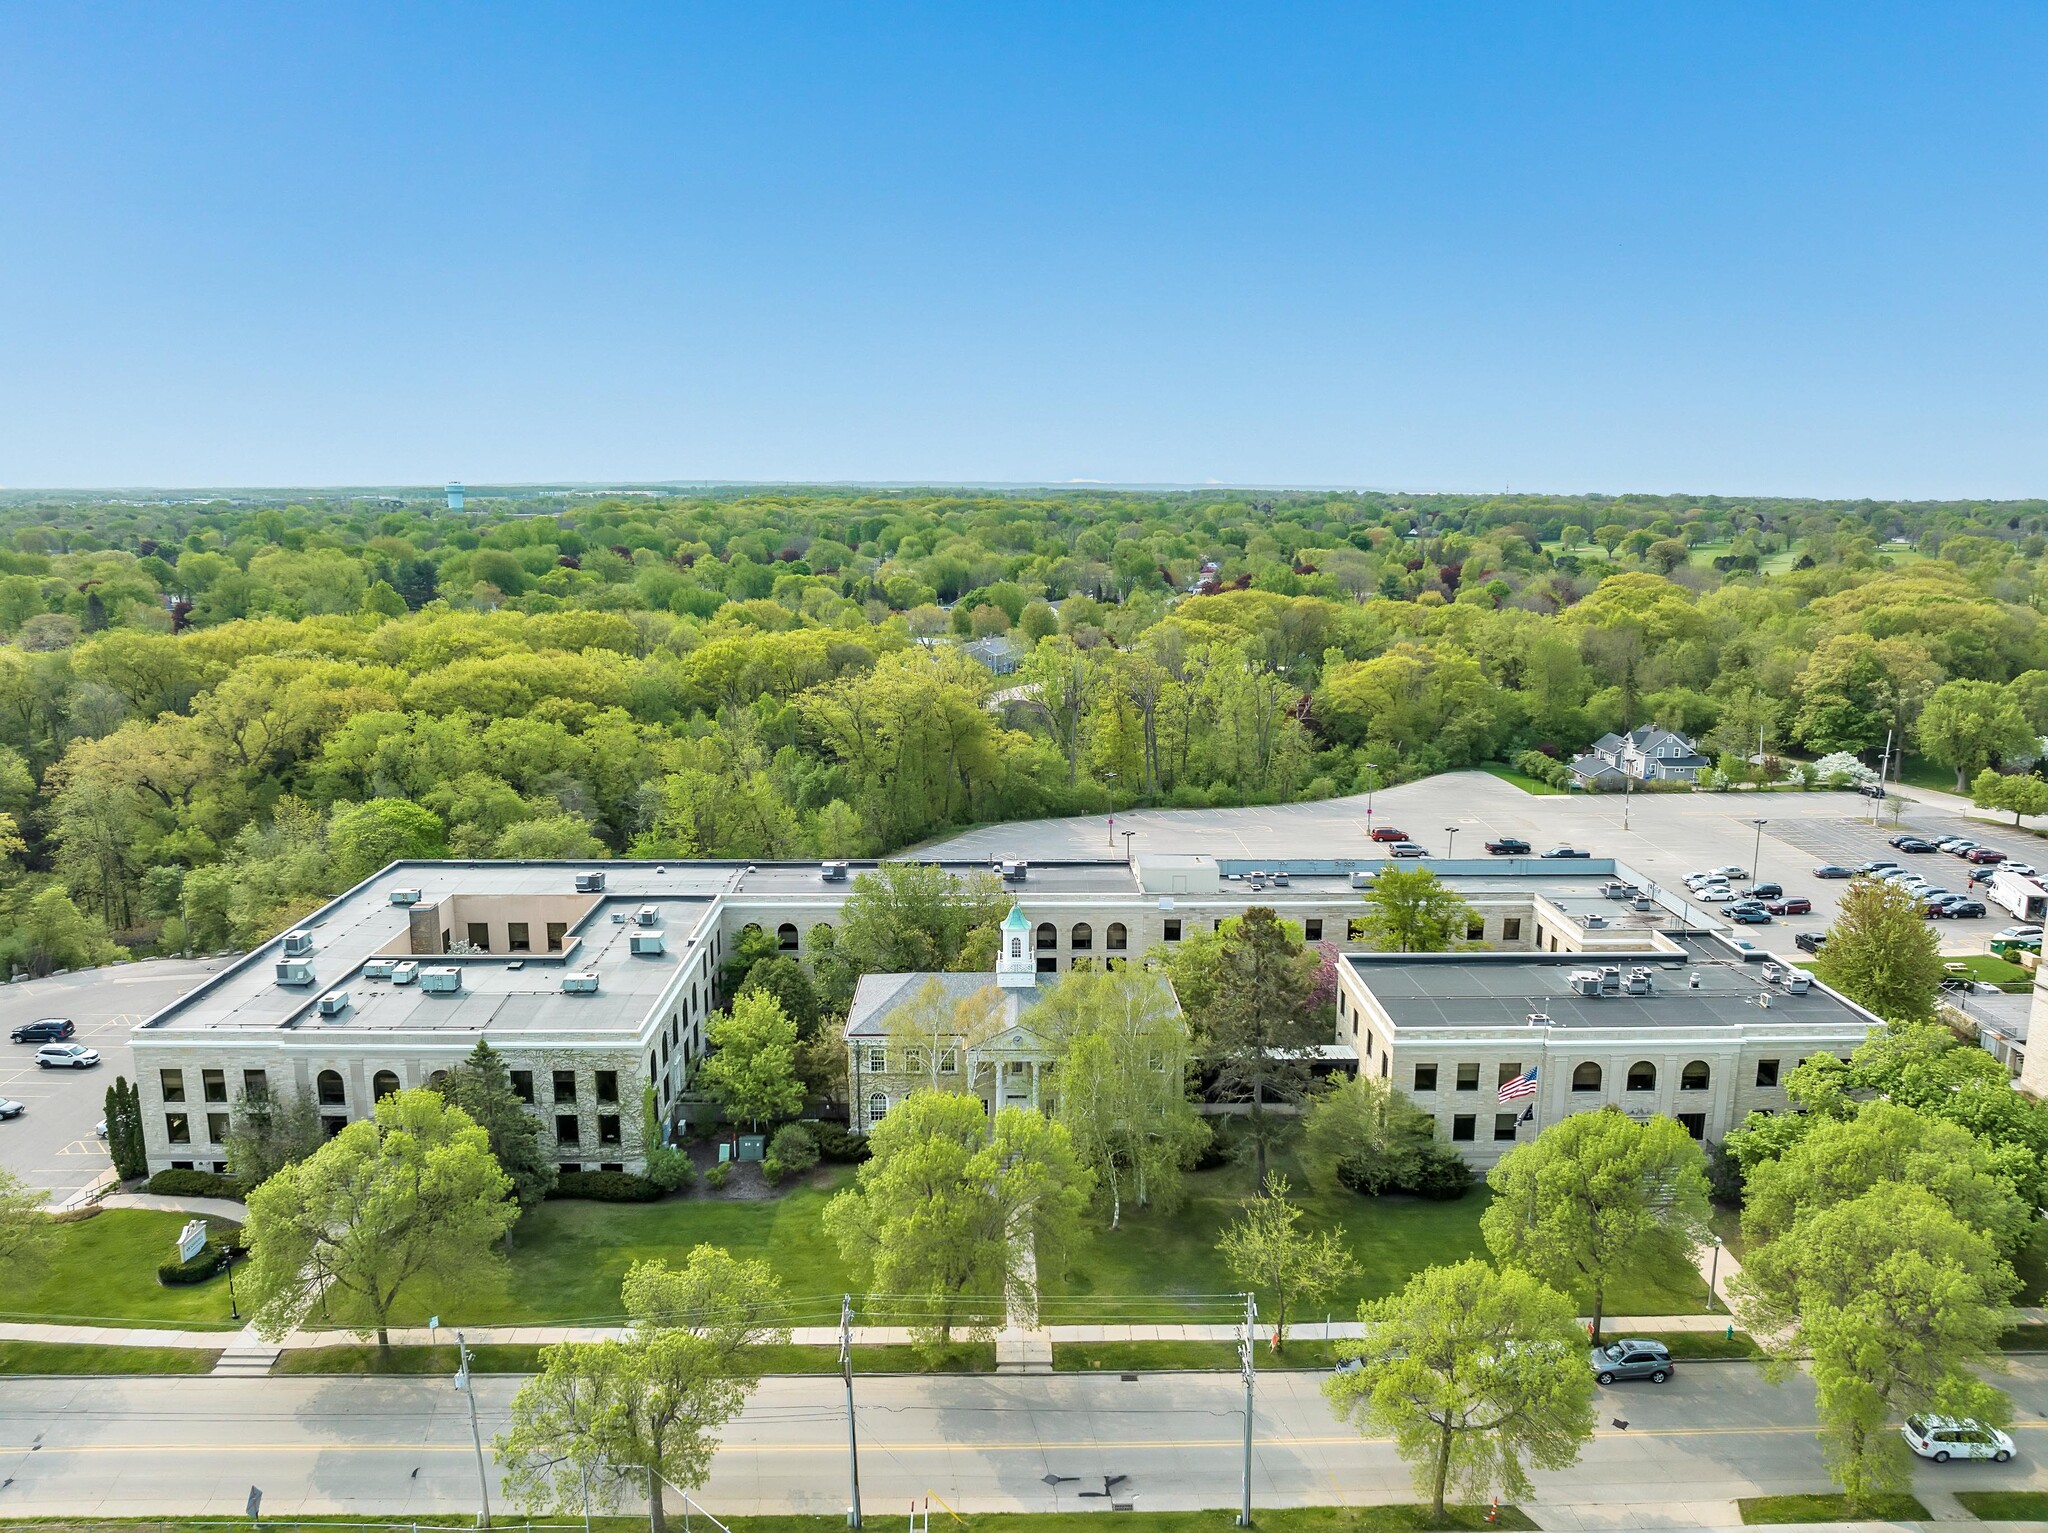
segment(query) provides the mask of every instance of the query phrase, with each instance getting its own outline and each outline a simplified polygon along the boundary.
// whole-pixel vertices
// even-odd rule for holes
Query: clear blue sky
[[[186,4],[10,5],[0,16],[0,484],[81,486],[707,478],[1231,483],[1901,495],[2048,495],[2048,5],[992,5]]]

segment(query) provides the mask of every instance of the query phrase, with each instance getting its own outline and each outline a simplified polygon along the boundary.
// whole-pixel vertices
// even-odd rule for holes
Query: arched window
[[[829,942],[833,938],[834,930],[830,923],[815,923],[812,929],[813,941],[824,941]]]
[[[761,927],[756,923],[748,922],[742,929],[740,935],[740,944],[744,945],[751,940],[759,939],[763,935]]]
[[[1707,1062],[1695,1060],[1685,1065],[1681,1073],[1680,1086],[1681,1091],[1706,1091],[1710,1084],[1710,1070]]]
[[[793,952],[799,949],[799,936],[797,927],[790,923],[784,923],[778,926],[776,935],[778,951]]]
[[[1108,951],[1119,952],[1127,950],[1127,928],[1121,923],[1111,923],[1106,929],[1105,944]]]
[[[877,1091],[868,1097],[867,1116],[870,1126],[878,1123],[885,1117],[888,1109],[888,1099],[886,1093]]]
[[[1040,951],[1057,949],[1058,940],[1056,927],[1050,923],[1041,923],[1036,930],[1036,946]]]
[[[1627,1091],[1653,1091],[1656,1086],[1656,1071],[1654,1065],[1646,1061],[1638,1061],[1629,1067],[1626,1080]]]
[[[1076,923],[1071,930],[1070,943],[1072,950],[1076,952],[1092,951],[1092,928],[1086,923]]]
[[[1580,1064],[1575,1068],[1572,1078],[1572,1091],[1577,1092],[1597,1092],[1602,1088],[1603,1074],[1600,1064],[1589,1061]]]
[[[373,1098],[380,1101],[385,1097],[396,1093],[401,1089],[398,1076],[390,1070],[380,1070],[373,1075],[372,1090]]]
[[[1012,936],[1010,943],[1010,957],[1020,959],[1023,955],[1022,938],[1018,936]]]
[[[346,1093],[342,1077],[337,1071],[324,1070],[318,1073],[316,1084],[318,1100],[322,1106],[346,1105]]]
[[[429,1075],[428,1085],[438,1090],[444,1086],[448,1077],[448,1072],[444,1070],[436,1070]]]

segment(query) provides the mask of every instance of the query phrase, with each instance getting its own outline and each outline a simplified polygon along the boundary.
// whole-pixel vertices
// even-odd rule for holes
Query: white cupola
[[[1019,908],[1014,906],[999,928],[1000,943],[996,966],[997,986],[1002,989],[1035,989],[1038,982],[1030,923]]]

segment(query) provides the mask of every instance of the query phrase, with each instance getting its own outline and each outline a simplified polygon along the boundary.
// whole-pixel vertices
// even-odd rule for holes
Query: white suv
[[[1973,1419],[1959,1419],[1929,1415],[1908,1417],[1901,1429],[1908,1447],[1919,1456],[1941,1462],[1957,1459],[1990,1459],[2001,1464],[2011,1459],[2014,1452],[2013,1440],[1999,1429],[1982,1425]]]
[[[45,1045],[38,1050],[34,1057],[39,1068],[90,1068],[100,1064],[100,1056],[97,1051],[76,1043],[55,1043]]]

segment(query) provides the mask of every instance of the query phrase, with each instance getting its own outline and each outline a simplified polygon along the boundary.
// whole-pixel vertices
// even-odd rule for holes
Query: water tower
[[[460,512],[464,510],[464,491],[462,483],[458,481],[450,481],[446,487],[447,509],[452,512]]]

